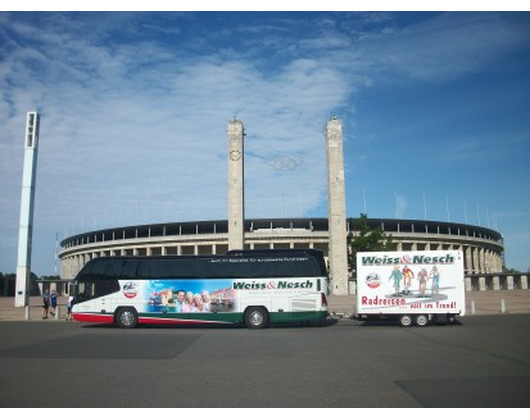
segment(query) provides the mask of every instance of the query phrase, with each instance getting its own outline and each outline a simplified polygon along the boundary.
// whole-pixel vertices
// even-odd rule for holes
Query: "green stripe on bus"
[[[306,312],[275,312],[269,314],[271,323],[284,323],[301,321],[307,321],[323,319],[327,317],[327,311],[308,311]]]
[[[244,319],[243,313],[164,313],[155,313],[150,312],[139,314],[140,318],[144,318],[169,319],[167,320],[176,319],[194,321],[194,320],[199,322],[204,321],[234,323],[242,323]],[[273,312],[269,314],[271,324],[272,323],[283,323],[301,321],[306,321],[324,319],[328,316],[326,311],[308,311],[306,312]]]
[[[170,313],[160,313],[146,312],[139,314],[139,317],[145,319],[149,318],[164,319],[175,319],[191,321],[195,320],[198,321],[205,321],[220,322],[235,323],[243,321],[243,314],[239,313]]]

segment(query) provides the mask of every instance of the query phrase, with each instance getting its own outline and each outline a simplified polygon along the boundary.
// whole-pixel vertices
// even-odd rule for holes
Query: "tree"
[[[392,235],[386,234],[382,227],[379,225],[371,228],[368,222],[368,218],[366,214],[361,213],[359,219],[350,219],[349,224],[353,228],[348,237],[349,267],[351,273],[355,278],[356,274],[356,260],[357,252],[395,251],[396,247],[393,242]]]
[[[4,274],[0,273],[0,295],[7,296],[14,296],[15,294],[16,273],[6,273]]]

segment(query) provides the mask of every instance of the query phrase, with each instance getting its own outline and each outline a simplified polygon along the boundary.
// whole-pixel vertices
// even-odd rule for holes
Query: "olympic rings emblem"
[[[304,160],[303,156],[300,154],[293,155],[280,155],[269,158],[267,164],[277,171],[291,171],[302,165]]]

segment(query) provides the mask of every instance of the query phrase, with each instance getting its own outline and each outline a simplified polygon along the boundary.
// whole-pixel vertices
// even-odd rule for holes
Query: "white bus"
[[[221,256],[158,256],[144,257],[122,256],[96,258],[87,263],[74,279],[75,301],[72,311],[73,318],[78,321],[104,323],[115,323],[122,328],[133,328],[140,324],[228,324],[241,323],[250,328],[262,328],[271,323],[324,320],[328,316],[327,297],[329,290],[329,282],[322,252],[314,249],[291,249],[287,250],[265,250],[231,251]]]

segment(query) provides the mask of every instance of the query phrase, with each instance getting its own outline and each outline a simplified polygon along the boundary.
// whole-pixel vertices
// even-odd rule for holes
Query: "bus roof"
[[[271,277],[280,276],[284,277],[323,276],[327,275],[322,251],[311,249],[282,249],[278,250],[234,250],[221,255],[151,256],[114,256],[98,257],[91,260],[83,267],[75,279],[130,278],[217,278],[221,277],[242,278]]]

